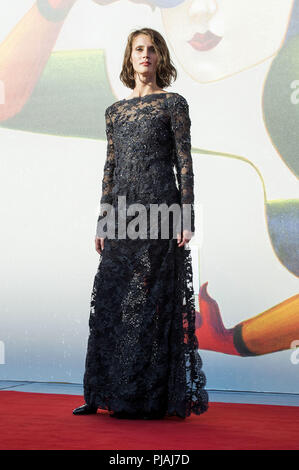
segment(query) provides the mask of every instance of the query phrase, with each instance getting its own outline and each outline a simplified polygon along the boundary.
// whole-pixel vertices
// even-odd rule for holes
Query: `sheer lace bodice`
[[[191,123],[188,104],[185,98],[177,93],[162,93],[118,101],[107,108],[105,114],[107,142],[107,153],[102,183],[101,211],[98,221],[106,214],[103,207],[104,203],[116,205],[117,201],[117,195],[125,195],[128,203],[138,202],[146,204],[164,202],[170,204],[177,201],[184,210],[184,204],[189,204],[191,213],[191,229],[194,233],[194,178],[191,151],[191,142],[190,131]],[[176,171],[176,181],[174,174],[173,167]]]

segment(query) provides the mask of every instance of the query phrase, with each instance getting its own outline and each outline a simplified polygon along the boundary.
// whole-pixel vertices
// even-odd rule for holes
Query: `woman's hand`
[[[187,230],[183,230],[183,236],[181,233],[177,233],[177,239],[178,247],[182,247],[183,246],[190,241],[193,235],[193,233]]]
[[[102,254],[102,253],[104,249],[104,238],[100,238],[96,236],[95,239],[95,247],[96,251],[100,254]]]

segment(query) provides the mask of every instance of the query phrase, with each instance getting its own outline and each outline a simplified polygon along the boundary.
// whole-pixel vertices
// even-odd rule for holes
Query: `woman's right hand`
[[[100,238],[96,236],[95,239],[95,247],[96,251],[100,254],[102,254],[102,252],[104,249],[104,238]]]

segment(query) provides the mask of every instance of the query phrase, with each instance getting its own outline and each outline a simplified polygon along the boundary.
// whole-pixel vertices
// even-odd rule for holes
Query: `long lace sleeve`
[[[108,107],[105,112],[106,131],[107,141],[107,150],[106,159],[103,172],[102,187],[102,193],[100,202],[101,206],[100,210],[100,214],[98,218],[98,221],[102,219],[107,214],[102,205],[106,203],[112,204],[112,190],[114,182],[115,157],[113,139],[113,125],[109,111]]]
[[[191,126],[191,122],[189,114],[189,106],[186,100],[183,96],[176,94],[171,111],[171,124],[174,138],[175,156],[175,166],[177,174],[178,187],[179,187],[181,203],[181,229],[188,229],[194,232],[195,228],[194,201],[194,180],[193,165],[191,151],[191,135],[190,130]]]

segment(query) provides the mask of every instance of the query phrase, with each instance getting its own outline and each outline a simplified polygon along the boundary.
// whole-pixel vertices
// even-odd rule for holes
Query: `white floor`
[[[244,403],[289,406],[299,406],[299,394],[280,393],[258,392],[235,391],[225,390],[208,390],[210,402]],[[51,382],[10,381],[0,381],[0,390],[11,391],[63,394],[76,395],[81,395],[83,404],[83,384],[78,384]]]

